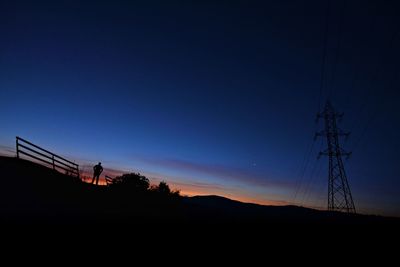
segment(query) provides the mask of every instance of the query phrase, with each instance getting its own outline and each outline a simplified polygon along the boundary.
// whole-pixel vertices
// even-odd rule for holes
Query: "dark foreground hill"
[[[2,222],[20,223],[33,222],[45,222],[78,223],[94,220],[105,223],[115,222],[130,223],[162,222],[203,223],[342,223],[354,223],[358,224],[373,223],[398,224],[400,219],[376,216],[350,215],[321,211],[293,206],[265,206],[240,202],[217,196],[180,197],[174,198],[163,196],[150,192],[142,193],[122,191],[112,188],[92,185],[29,161],[21,160],[14,158],[0,157],[0,215]]]

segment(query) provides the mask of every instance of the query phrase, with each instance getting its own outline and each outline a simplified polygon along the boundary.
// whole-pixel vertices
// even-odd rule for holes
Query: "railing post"
[[[69,161],[57,155],[38,146],[17,136],[16,137],[16,156],[18,160],[21,154],[31,157],[46,164],[46,166],[51,165],[54,171],[56,168],[55,161],[59,162],[61,165],[56,166],[66,171],[68,175],[75,175],[80,179],[79,165],[74,162]]]
[[[19,145],[18,141],[18,137],[16,137],[16,145],[17,159],[19,159],[19,146],[18,143]]]

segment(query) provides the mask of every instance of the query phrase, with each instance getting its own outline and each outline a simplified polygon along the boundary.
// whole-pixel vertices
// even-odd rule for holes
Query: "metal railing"
[[[63,170],[67,174],[73,176],[80,177],[79,170],[79,165],[42,148],[30,142],[19,137],[16,137],[16,144],[17,158],[20,158],[21,154],[29,157],[46,164],[50,165],[53,169],[58,171]]]
[[[114,180],[115,179],[109,176],[105,175],[105,180],[107,185],[111,185],[113,182]]]

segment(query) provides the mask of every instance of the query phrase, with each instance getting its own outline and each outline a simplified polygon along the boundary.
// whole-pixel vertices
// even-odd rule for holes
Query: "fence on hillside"
[[[114,179],[114,178],[111,177],[106,175],[105,178],[105,179],[107,186],[111,185],[113,183]]]
[[[79,165],[64,158],[55,154],[36,145],[26,140],[16,136],[16,144],[17,158],[20,158],[20,155],[24,155],[28,157],[32,158],[53,168],[53,170],[62,171],[69,175],[74,176],[80,178],[79,169]]]

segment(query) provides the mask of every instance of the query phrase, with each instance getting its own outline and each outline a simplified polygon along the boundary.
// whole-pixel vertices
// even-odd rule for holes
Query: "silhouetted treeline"
[[[126,193],[139,194],[156,194],[160,196],[167,197],[180,198],[180,190],[171,190],[169,186],[165,181],[161,181],[158,185],[154,185],[150,186],[150,182],[148,178],[144,176],[139,173],[129,173],[115,178],[110,186],[109,185],[110,190],[121,191]]]

